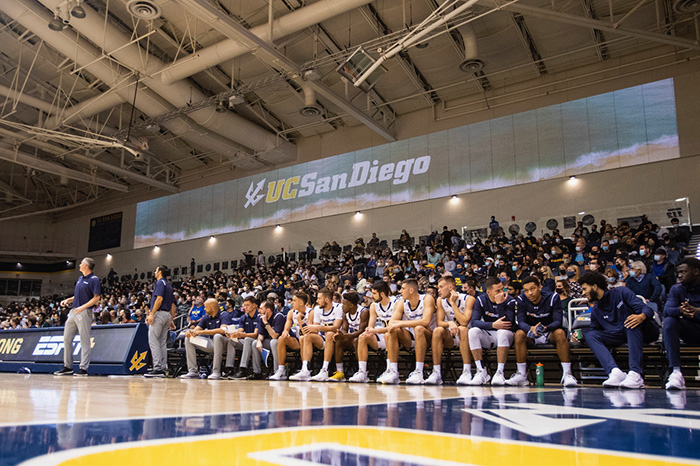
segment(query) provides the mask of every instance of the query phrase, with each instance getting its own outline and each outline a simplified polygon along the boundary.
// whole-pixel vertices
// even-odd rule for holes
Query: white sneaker
[[[499,371],[497,371],[494,375],[492,379],[491,384],[497,386],[502,386],[506,384],[506,381],[503,373]]]
[[[459,378],[457,379],[456,384],[459,385],[469,385],[472,380],[472,375],[470,371],[463,371]]]
[[[685,381],[683,375],[680,373],[673,372],[671,373],[665,386],[666,390],[685,390],[686,386],[685,385]]]
[[[329,379],[329,375],[327,370],[325,369],[321,369],[317,374],[310,378],[311,381],[324,382],[328,380]]]
[[[644,381],[641,375],[631,370],[627,375],[625,379],[619,384],[620,388],[635,389],[639,389],[644,388]]]
[[[222,379],[221,373],[219,372],[213,372],[206,378],[209,380],[218,380]]]
[[[280,369],[278,368],[276,372],[271,376],[270,375],[269,380],[275,380],[280,381],[287,380],[286,374],[285,373],[285,369]]]
[[[370,380],[367,374],[367,372],[361,371],[357,371],[348,381],[352,383],[368,383]]]
[[[578,386],[578,382],[576,378],[569,372],[568,372],[564,374],[563,375],[561,381],[561,385],[566,388],[571,387],[576,387]]]
[[[289,377],[289,380],[296,381],[309,381],[311,378],[311,374],[309,370],[302,370]]]
[[[423,377],[423,371],[421,370],[416,369],[410,374],[406,380],[406,384],[413,385],[421,385],[425,383],[425,381]]]
[[[511,386],[528,386],[529,384],[527,377],[519,372],[514,372],[509,379],[505,381],[505,384]],[[494,378],[495,380],[495,375]]]
[[[477,372],[472,379],[470,383],[470,385],[477,386],[483,385],[489,382],[491,378],[490,377],[486,369],[484,368],[485,369],[477,370]]]
[[[398,372],[397,372],[393,370],[389,370],[380,378],[376,379],[378,383],[387,384],[392,384],[392,385],[400,383],[400,378]]]
[[[441,375],[439,372],[433,371],[429,376],[424,382],[427,385],[442,385],[443,381],[442,380]]]
[[[626,374],[618,368],[614,368],[609,375],[609,378],[602,383],[603,386],[610,388],[619,387],[622,382],[626,379]]]

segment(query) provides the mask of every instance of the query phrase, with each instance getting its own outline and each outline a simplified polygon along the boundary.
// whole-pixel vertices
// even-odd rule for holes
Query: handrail
[[[572,331],[573,322],[572,313],[574,312],[578,313],[589,310],[588,302],[588,298],[575,298],[570,301],[568,305],[568,330],[570,335]],[[586,306],[575,306],[581,303],[586,303]]]

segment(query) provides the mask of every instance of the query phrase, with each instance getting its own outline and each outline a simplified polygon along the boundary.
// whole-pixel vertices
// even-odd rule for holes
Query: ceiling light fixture
[[[227,110],[227,104],[223,101],[219,101],[216,106],[216,109],[215,109],[217,113],[225,113]]]
[[[56,31],[62,31],[65,27],[64,23],[59,17],[58,13],[55,13],[54,17],[48,24],[48,26],[51,30]]]
[[[70,12],[72,16],[78,19],[82,19],[86,17],[86,12],[82,6],[81,7],[82,0],[77,0],[76,5],[72,8]]]

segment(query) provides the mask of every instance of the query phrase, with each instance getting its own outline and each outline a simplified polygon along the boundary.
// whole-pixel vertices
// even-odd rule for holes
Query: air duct
[[[482,60],[478,58],[478,44],[476,34],[473,27],[469,22],[458,29],[462,35],[464,42],[465,52],[464,50],[465,59],[459,66],[460,70],[466,73],[476,73],[483,70],[485,64]]]
[[[316,93],[314,89],[310,87],[305,85],[303,88],[304,96],[304,107],[301,108],[299,113],[303,116],[308,117],[316,117],[322,115],[322,110],[318,105],[316,99]]]
[[[306,28],[370,3],[373,0],[322,0],[292,12],[273,21],[272,26],[272,38],[269,37],[270,25],[266,24],[251,28],[250,32],[268,42],[276,40],[300,31]],[[161,73],[161,80],[166,84],[171,84],[236,57],[249,53],[250,49],[238,41],[227,39],[204,48],[191,55],[181,58]]]
[[[35,3],[27,0],[15,0],[11,2],[0,2],[0,10],[46,42],[65,56],[69,57],[107,85],[114,88],[114,92],[102,98],[117,102],[115,95],[119,96],[122,102],[133,101],[133,86],[125,85],[129,80],[129,72],[113,64],[100,60],[101,54],[95,47],[69,30],[58,33],[51,32],[41,25],[46,23],[51,17],[46,11]],[[247,151],[245,147],[195,124],[185,117],[180,117],[162,123],[168,130],[195,146],[233,158]],[[154,117],[174,110],[174,108],[150,90],[146,88],[138,93],[135,106],[145,114]],[[70,115],[71,122],[86,116],[81,112]],[[88,7],[86,11],[95,13]]]

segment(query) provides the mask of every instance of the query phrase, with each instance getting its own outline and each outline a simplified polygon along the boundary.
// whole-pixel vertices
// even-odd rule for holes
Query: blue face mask
[[[566,274],[567,277],[569,278],[573,278],[575,276],[575,272],[571,271],[567,271]]]
[[[505,283],[506,279],[507,278],[501,277],[499,277],[499,279],[501,283]]]
[[[513,264],[512,269],[513,271],[517,271],[517,269],[518,267],[514,265]]]
[[[645,256],[646,254],[646,250],[644,250],[640,249],[639,251],[639,255],[641,256]]]
[[[611,284],[616,282],[616,279],[613,277],[607,277],[608,282],[611,283]]]
[[[629,272],[629,276],[633,278],[637,277],[636,276],[636,271],[634,270],[630,270]]]
[[[607,246],[602,246],[602,248],[604,251],[608,251],[609,249],[609,247]]]
[[[654,259],[655,261],[659,261],[661,260],[661,256],[659,255],[654,255]]]

